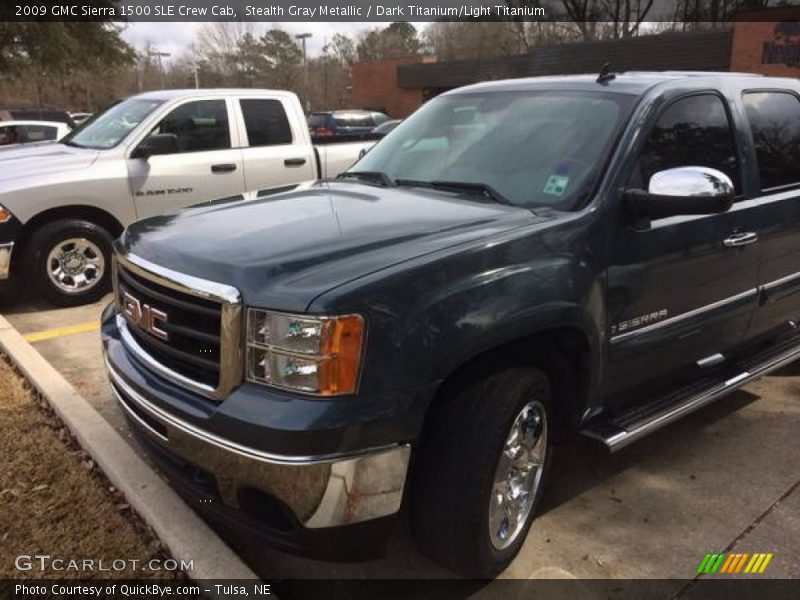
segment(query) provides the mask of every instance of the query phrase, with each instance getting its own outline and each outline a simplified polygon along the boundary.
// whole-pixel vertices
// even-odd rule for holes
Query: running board
[[[615,452],[677,420],[707,405],[754,380],[759,378],[792,362],[800,357],[800,344],[792,339],[790,344],[784,343],[778,348],[748,361],[741,371],[723,380],[705,380],[705,384],[700,387],[696,385],[687,394],[687,390],[655,402],[612,417],[599,417],[591,421],[581,430],[581,434],[603,443],[611,453]]]

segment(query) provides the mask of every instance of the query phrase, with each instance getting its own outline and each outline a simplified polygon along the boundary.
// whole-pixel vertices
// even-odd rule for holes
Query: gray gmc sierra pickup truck
[[[115,299],[103,315],[102,339],[110,380],[122,408],[174,485],[214,520],[261,536],[280,548],[315,556],[356,557],[375,551],[404,504],[421,551],[455,570],[477,576],[495,576],[515,557],[528,533],[549,476],[555,427],[573,429],[615,451],[800,356],[800,83],[794,80],[711,73],[636,73],[499,81],[454,90],[427,103],[339,178],[247,202],[232,199],[141,221],[127,229],[116,244]]]

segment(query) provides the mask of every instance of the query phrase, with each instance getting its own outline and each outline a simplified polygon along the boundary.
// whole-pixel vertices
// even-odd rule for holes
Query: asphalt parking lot
[[[775,553],[767,571],[759,577],[800,578],[800,364],[795,362],[611,457],[584,439],[572,438],[559,442],[550,487],[546,494],[544,508],[518,558],[504,574],[503,578],[671,579],[665,591],[673,594],[692,584],[699,563],[707,552],[730,551]],[[115,428],[127,431],[121,412],[113,402],[104,377],[99,343],[99,315],[108,300],[80,308],[54,309],[7,286],[0,291],[0,312],[54,365]],[[328,563],[295,558],[239,540],[228,540],[258,574],[265,578],[442,578],[451,576],[422,557],[413,548],[406,524],[400,523],[384,559],[352,564]]]

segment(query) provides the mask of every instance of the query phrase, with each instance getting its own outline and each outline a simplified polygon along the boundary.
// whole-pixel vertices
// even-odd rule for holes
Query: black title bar
[[[209,22],[213,21],[322,22],[352,22],[437,21],[441,20],[460,21],[560,21],[567,20],[561,2],[535,2],[523,0],[437,0],[433,2],[417,2],[406,0],[341,0],[337,1],[313,0],[178,0],[3,0],[0,7],[0,21],[10,22],[19,21],[186,21]],[[641,20],[645,22],[675,21],[681,11],[676,11],[676,0],[655,0]],[[632,14],[630,20],[634,21],[642,15]],[[790,4],[796,6],[799,0],[793,0]]]

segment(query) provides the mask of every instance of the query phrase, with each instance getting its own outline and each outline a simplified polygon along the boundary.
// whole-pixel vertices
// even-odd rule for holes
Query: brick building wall
[[[419,62],[418,58],[411,57],[407,58],[372,62],[355,63],[352,68],[352,102],[353,108],[363,108],[384,109],[391,118],[405,118],[423,103],[422,90],[416,89],[407,90],[398,87],[397,76],[397,69],[399,65]]]
[[[760,73],[765,75],[800,78],[800,8],[779,8],[740,13],[734,27],[732,47],[732,70],[739,71]]]
[[[391,117],[404,118],[421,105],[426,98],[445,90],[475,82],[503,77],[514,77],[593,72],[598,63],[609,61],[618,70],[685,70],[738,71],[760,73],[766,75],[800,78],[800,7],[766,9],[739,13],[732,32],[728,29],[669,34],[605,42],[574,43],[539,47],[532,54],[498,58],[493,61],[466,60],[437,63],[412,57],[401,59],[353,64],[353,86],[352,95],[354,108],[384,108]]]

